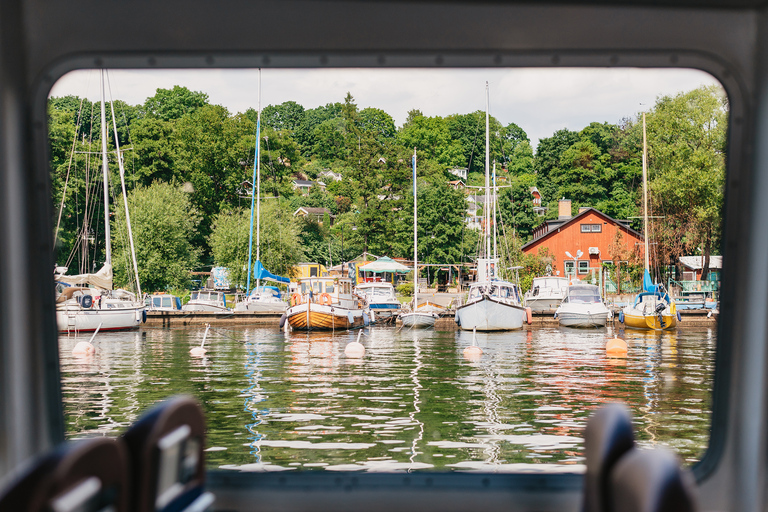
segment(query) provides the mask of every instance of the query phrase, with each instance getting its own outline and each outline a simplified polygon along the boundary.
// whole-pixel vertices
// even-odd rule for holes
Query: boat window
[[[525,97],[558,90],[557,116],[546,112],[552,101],[537,104],[536,124],[511,105],[517,94],[509,69],[463,70],[478,83],[461,86],[448,111],[431,104],[452,89],[455,70],[436,70],[441,95],[406,95],[408,106],[388,107],[383,96],[365,96],[351,85],[349,98],[317,89],[318,98],[302,99],[294,78],[283,69],[265,69],[261,80],[273,91],[263,96],[262,199],[261,262],[276,275],[289,275],[274,267],[290,258],[321,262],[326,269],[364,253],[411,258],[413,229],[410,156],[417,145],[419,231],[421,290],[440,282],[439,291],[418,294],[419,304],[429,301],[442,306],[478,300],[484,288],[509,302],[535,286],[540,287],[525,307],[542,307],[532,325],[508,332],[476,332],[474,338],[484,352],[480,362],[465,360],[462,350],[473,343],[473,333],[456,325],[449,312],[437,321],[455,330],[417,331],[382,322],[364,331],[365,359],[351,363],[343,348],[359,334],[339,328],[350,316],[331,318],[329,332],[284,332],[277,326],[282,313],[268,315],[275,325],[239,324],[254,315],[223,315],[207,339],[208,355],[200,359],[189,356],[189,349],[202,344],[206,317],[183,314],[169,329],[152,316],[135,331],[107,333],[90,371],[71,355],[72,343],[87,334],[59,338],[65,421],[70,439],[115,433],[164,394],[189,393],[201,399],[209,411],[208,465],[221,471],[405,471],[510,472],[532,463],[537,471],[580,472],[583,468],[583,428],[587,415],[600,404],[619,397],[637,412],[639,442],[672,446],[689,465],[699,460],[708,446],[717,324],[696,310],[697,324],[683,317],[678,330],[651,334],[623,328],[616,317],[608,326],[581,330],[560,328],[554,316],[566,284],[575,273],[601,290],[574,291],[568,302],[612,301],[617,311],[640,291],[643,262],[634,235],[640,233],[642,138],[636,94],[616,116],[598,111],[599,101],[564,129],[560,110],[581,107],[580,101],[564,101],[582,81],[568,79],[568,69]],[[189,238],[196,271],[231,252],[231,283],[206,285],[206,276],[184,274],[178,283],[158,282],[163,265],[155,265],[144,287],[197,301],[227,299],[218,289],[241,292],[247,287],[246,245],[213,249],[213,229],[237,217],[245,222],[227,235],[248,237],[251,180],[254,166],[256,69],[237,71],[251,80],[248,96],[236,103],[203,82],[179,82],[181,93],[158,83],[147,95],[164,90],[157,99],[122,97],[130,135],[129,194],[139,194],[160,180],[174,196],[199,218]],[[484,222],[467,216],[467,196],[444,185],[444,169],[457,167],[467,188],[484,186],[484,81],[491,86],[492,163],[496,163],[499,185],[498,240],[489,241],[504,257],[492,270],[506,280],[478,285],[471,263],[486,244],[481,234]],[[51,91],[52,185],[58,207],[65,182],[69,148],[91,152],[99,138],[80,143],[91,131],[76,128],[74,88]],[[720,281],[683,279],[677,253],[653,257],[661,281],[692,307],[714,309]],[[686,167],[664,169],[658,157],[649,161],[654,194],[668,193],[665,201],[659,200],[653,251],[661,251],[675,235],[671,202],[686,179],[663,180]],[[98,177],[98,155],[75,154],[76,197],[63,220],[56,258],[65,264],[82,225],[73,216],[84,211],[85,169]],[[325,293],[351,295],[347,262],[342,277],[324,276],[317,264],[302,266],[301,295]],[[657,97],[693,91],[714,99],[708,75],[691,71],[680,90],[651,88],[641,97],[650,113]],[[579,207],[603,208],[624,230],[619,238],[614,225],[557,218],[562,198]],[[115,230],[115,288],[133,285],[123,231]],[[320,85],[336,71],[349,83],[363,70],[300,70],[302,84]],[[402,68],[396,82],[382,69],[377,88],[396,98],[399,84],[423,85]],[[604,357],[605,339],[619,336],[628,341],[628,358],[618,361]],[[376,285],[356,290],[392,307],[392,287]],[[648,133],[661,145],[665,123],[650,117]],[[148,108],[162,109],[162,95],[174,96],[184,105],[148,115]],[[533,187],[541,194],[545,217],[532,215]],[[314,210],[319,222],[306,222],[293,216],[299,207]],[[316,184],[306,195],[290,186],[300,176]],[[716,162],[708,176],[720,176],[722,153],[716,151],[704,162]],[[122,226],[122,201],[110,200],[113,222]],[[113,138],[110,134],[110,173],[120,177]],[[527,253],[535,233],[547,230],[546,243]],[[685,250],[720,246],[720,228],[710,246],[696,239]],[[693,294],[705,291],[714,301],[693,305]],[[222,130],[196,136],[219,119],[226,121]],[[156,307],[173,307],[171,295],[151,300]],[[464,91],[477,88],[473,102],[463,102]],[[648,78],[652,70],[620,70]],[[396,294],[405,309],[414,298]],[[589,258],[589,248],[599,246],[599,258]],[[153,245],[138,243],[144,258]],[[597,88],[617,81],[594,79]],[[100,245],[89,252],[103,260]],[[399,289],[413,288],[414,275]],[[600,265],[601,257],[621,263]],[[98,96],[88,103],[98,112]],[[443,225],[457,218],[449,233]],[[189,293],[193,278],[199,290]],[[447,293],[456,286],[466,293]],[[364,157],[365,169],[354,167]]]

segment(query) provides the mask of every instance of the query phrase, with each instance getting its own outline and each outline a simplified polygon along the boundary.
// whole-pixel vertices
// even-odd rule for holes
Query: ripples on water
[[[76,339],[60,338],[62,389],[68,438],[119,434],[150,406],[172,394],[191,393],[202,402],[208,424],[207,461],[209,467],[256,471],[302,470],[385,471],[413,470],[466,471],[583,471],[583,428],[590,412],[604,402],[620,400],[631,406],[640,443],[671,445],[688,463],[698,460],[708,443],[716,331],[704,328],[689,328],[671,333],[618,332],[630,346],[626,360],[605,357],[605,340],[615,335],[611,329],[584,330],[549,328],[494,334],[477,333],[477,341],[484,353],[478,361],[464,359],[462,350],[472,344],[472,332],[399,331],[392,326],[366,329],[364,359],[350,359],[343,354],[345,345],[356,338],[356,332],[284,334],[271,328],[217,328],[208,335],[206,357],[192,358],[188,351],[202,342],[204,328],[150,329],[127,333],[100,333],[94,342],[98,353],[85,358],[71,355]]]

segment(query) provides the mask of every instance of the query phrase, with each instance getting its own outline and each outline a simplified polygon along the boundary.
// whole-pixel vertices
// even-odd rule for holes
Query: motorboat
[[[297,284],[297,291],[290,296],[290,306],[286,311],[286,318],[291,328],[298,330],[338,330],[362,327],[368,324],[370,320],[365,310],[366,306],[364,298],[353,293],[352,281],[348,278],[330,277],[311,277],[300,279]]]
[[[370,310],[372,314],[372,320],[387,319],[397,314],[400,309],[401,305],[396,297],[394,286],[388,282],[367,282],[357,286],[357,291],[358,295],[365,296]]]
[[[151,294],[147,294],[145,298],[145,306],[148,311],[167,311],[165,312],[181,311],[182,309],[181,299],[174,295],[163,293],[155,293]]]
[[[525,306],[530,307],[532,312],[541,313],[553,313],[559,306],[562,300],[564,299],[569,282],[568,278],[556,276],[543,276],[534,278],[530,289],[524,294],[524,302]]]
[[[182,311],[189,312],[228,312],[232,311],[226,306],[226,296],[224,292],[217,290],[200,290],[191,292],[190,300],[182,307]]]
[[[252,312],[275,313],[283,313],[287,309],[288,305],[282,297],[281,291],[275,286],[264,285],[254,288],[248,296],[243,300],[237,303],[234,308],[234,312]]]
[[[471,284],[466,303],[456,309],[456,321],[461,330],[497,331],[521,329],[524,323],[530,320],[529,310],[521,305],[519,289],[516,285],[508,281],[492,280]]]
[[[598,286],[589,284],[576,284],[566,287],[566,295],[555,313],[555,317],[561,326],[572,327],[604,327],[611,313],[602,300]]]

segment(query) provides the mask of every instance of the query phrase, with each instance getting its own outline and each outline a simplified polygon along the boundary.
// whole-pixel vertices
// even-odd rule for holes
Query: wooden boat
[[[369,316],[364,312],[365,304],[365,299],[352,293],[352,283],[350,278],[322,277],[311,277],[298,280],[298,290],[290,297],[290,306],[286,312],[286,318],[292,329],[299,330],[342,330],[362,327],[369,324]]]

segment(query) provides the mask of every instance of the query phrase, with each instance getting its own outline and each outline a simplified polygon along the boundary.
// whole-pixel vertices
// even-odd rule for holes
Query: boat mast
[[[256,248],[256,254],[257,262],[260,261],[260,141],[261,87],[261,70],[259,67],[258,90],[256,141],[254,170],[252,182],[252,193],[251,216],[249,242],[249,248],[248,269],[246,293],[250,293],[250,283],[252,263],[253,228],[254,222],[254,200],[256,209],[256,229],[257,233]],[[256,287],[258,290],[259,284],[259,280],[257,277]]]
[[[484,206],[486,251],[486,277],[490,282],[490,268],[491,248],[489,227],[490,221],[490,199],[489,166],[489,85],[486,81],[486,106],[485,119],[486,123],[485,158],[485,197]]]
[[[124,203],[127,227],[132,259],[135,275],[137,291],[137,297],[141,298],[142,295],[139,276],[136,256],[129,213],[124,175],[124,165],[120,149],[116,124],[114,106],[113,100],[110,102],[113,124],[114,139],[120,174],[122,191]]]
[[[497,232],[496,228],[497,224],[497,185],[496,178],[496,164],[494,161],[493,168],[493,230],[493,259],[495,260],[498,258],[497,253]]]
[[[643,189],[643,199],[644,205],[643,212],[644,234],[644,260],[645,270],[649,272],[649,254],[648,209],[647,184],[647,154],[646,131],[646,119],[644,111],[642,115],[643,123],[643,144],[642,167]]]
[[[106,260],[105,264],[111,265],[111,236],[109,216],[108,172],[107,143],[106,139],[107,133],[105,110],[105,94],[104,71],[102,68],[101,73],[101,102],[100,106],[101,124],[102,154],[103,182],[104,201],[105,243],[105,252]]]
[[[418,305],[418,278],[417,255],[417,186],[416,163],[416,147],[414,147],[414,153],[412,158],[413,180],[414,213],[414,304],[413,311],[416,312]]]

